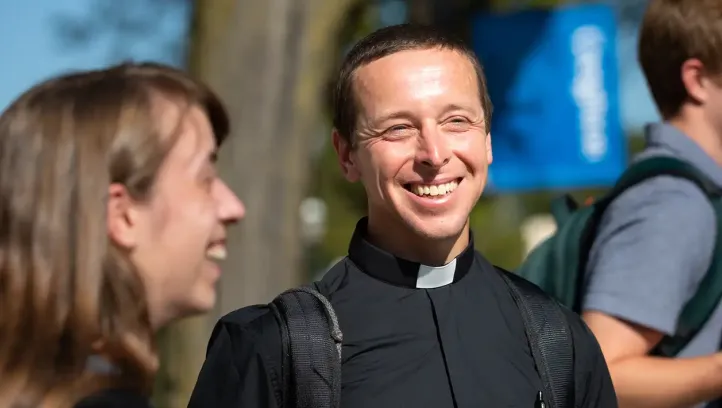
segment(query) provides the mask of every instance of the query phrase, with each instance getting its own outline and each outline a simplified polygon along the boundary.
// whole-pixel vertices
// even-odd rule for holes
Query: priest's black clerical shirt
[[[449,408],[508,407],[533,408],[538,392],[543,388],[530,351],[520,313],[499,271],[473,249],[473,239],[465,251],[446,266],[432,267],[401,259],[374,246],[365,239],[367,220],[361,219],[350,243],[348,256],[333,267],[320,282],[320,291],[328,297],[337,314],[343,335],[342,364],[342,408]],[[273,390],[279,380],[278,365],[281,360],[281,341],[278,327],[270,310],[265,306],[251,306],[233,312],[223,317],[215,327],[189,408],[277,408]],[[568,312],[574,342],[576,407],[593,408],[615,408],[617,402],[605,361],[593,336],[577,316]]]

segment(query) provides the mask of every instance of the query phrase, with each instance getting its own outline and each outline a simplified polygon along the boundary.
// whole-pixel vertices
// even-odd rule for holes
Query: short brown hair
[[[185,106],[201,106],[208,116],[219,144],[229,132],[228,116],[219,99],[206,87],[177,69],[157,64],[125,64],[108,69],[68,74],[39,84],[20,96],[0,117],[0,379],[0,407],[66,407],[106,382],[124,384],[145,393],[149,388],[157,363],[143,285],[127,254],[110,240],[106,225],[106,197],[111,183],[121,183],[135,200],[147,200],[152,193],[156,176],[175,138],[161,133],[155,108],[159,94]],[[85,365],[95,352],[107,357],[120,369],[120,375],[90,374]]]
[[[652,95],[662,116],[667,119],[677,114],[688,96],[680,74],[683,63],[690,59],[695,58],[701,61],[710,75],[722,74],[722,0],[651,0],[646,11],[641,27],[638,52],[640,64],[644,73]]]
[[[492,105],[488,92],[485,75],[482,66],[473,50],[466,43],[455,37],[445,33],[434,27],[414,24],[400,24],[379,29],[356,43],[344,59],[336,81],[333,97],[333,126],[346,141],[352,142],[357,118],[357,109],[355,97],[353,93],[353,81],[356,70],[379,59],[399,52],[411,50],[440,49],[455,51],[467,57],[474,67],[477,79],[479,94],[484,115],[486,131],[490,130],[492,111]]]

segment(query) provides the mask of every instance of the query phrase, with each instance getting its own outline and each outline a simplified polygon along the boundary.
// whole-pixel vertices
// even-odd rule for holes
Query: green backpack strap
[[[609,202],[628,188],[642,180],[654,176],[665,175],[683,178],[694,183],[703,191],[710,201],[717,216],[716,226],[718,235],[715,245],[714,255],[709,269],[701,281],[697,291],[684,306],[678,319],[677,330],[673,336],[665,336],[652,352],[653,355],[672,357],[677,355],[694,338],[711,316],[722,300],[722,240],[720,236],[722,232],[722,190],[696,168],[688,163],[671,157],[656,157],[641,161],[632,166],[620,179],[609,195]]]
[[[700,283],[696,293],[684,306],[678,320],[676,332],[673,336],[665,336],[651,353],[654,355],[672,357],[678,355],[698,333],[714,312],[722,300],[722,263],[720,259],[722,252],[722,240],[719,235],[722,230],[722,204],[717,196],[713,203],[717,217],[717,236],[713,258],[710,267]]]
[[[629,188],[641,182],[650,178],[664,175],[669,176],[683,178],[695,183],[709,197],[719,197],[720,188],[690,164],[682,160],[671,157],[661,156],[645,159],[637,162],[632,165],[626,170],[612,189],[603,199],[609,203]]]

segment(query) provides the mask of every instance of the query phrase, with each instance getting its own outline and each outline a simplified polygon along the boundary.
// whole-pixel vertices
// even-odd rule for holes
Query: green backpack
[[[536,247],[516,271],[519,275],[536,284],[562,304],[579,313],[581,306],[581,293],[588,256],[604,211],[613,200],[629,188],[644,180],[657,176],[664,175],[684,178],[697,184],[709,198],[716,211],[718,238],[722,232],[722,191],[706,177],[690,164],[670,157],[654,157],[637,162],[626,170],[617,183],[607,194],[589,205],[580,206],[568,195],[556,199],[552,204],[551,211],[557,225],[556,233]],[[678,354],[698,332],[713,313],[722,298],[722,239],[717,238],[715,246],[715,254],[707,273],[701,282],[696,293],[685,305],[679,317],[676,333],[672,336],[665,336],[652,354],[671,357]]]

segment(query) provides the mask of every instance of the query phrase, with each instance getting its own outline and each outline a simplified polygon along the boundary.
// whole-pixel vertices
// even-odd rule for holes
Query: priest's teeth
[[[455,181],[438,185],[421,185],[419,184],[410,186],[410,191],[414,193],[419,196],[431,196],[433,197],[446,195],[452,192],[458,187],[458,183]]]
[[[206,250],[206,255],[209,259],[218,260],[225,260],[227,256],[227,251],[225,245],[219,244],[215,244],[210,247]]]

